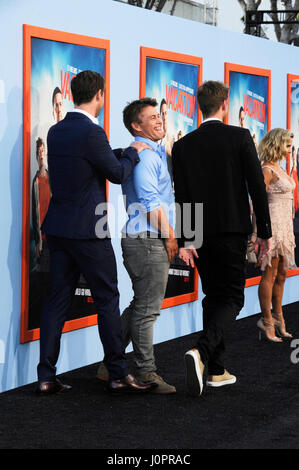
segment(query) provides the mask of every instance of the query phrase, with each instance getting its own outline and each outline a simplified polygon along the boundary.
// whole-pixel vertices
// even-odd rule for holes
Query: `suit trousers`
[[[225,340],[224,342],[225,331],[232,326],[233,322],[238,315],[244,304],[245,270],[245,265],[247,241],[247,236],[242,234],[223,233],[204,237],[203,245],[198,251],[199,258],[195,260],[202,284],[202,289],[205,296],[202,303],[203,311],[203,330],[199,335],[197,346],[203,361],[208,367],[209,375],[222,375],[225,369],[224,364]]]
[[[40,333],[40,361],[38,367],[38,380],[43,381],[50,381],[54,379],[56,372],[56,365],[59,355],[62,330],[68,314],[80,274],[83,274],[87,282],[99,313],[98,318],[98,328],[104,351],[104,362],[109,372],[109,377],[113,380],[123,377],[128,374],[124,352],[121,329],[119,305],[119,294],[117,286],[117,274],[115,257],[110,239],[96,239],[84,240],[70,239],[59,237],[47,236],[50,253],[50,266],[51,284],[50,293],[46,300],[41,318]]]

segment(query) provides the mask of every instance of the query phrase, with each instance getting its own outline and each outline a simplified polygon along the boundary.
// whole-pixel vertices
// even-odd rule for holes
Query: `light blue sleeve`
[[[143,206],[146,213],[150,212],[160,207],[161,203],[159,193],[159,179],[161,160],[159,156],[155,152],[148,149],[145,149],[140,155],[140,161],[134,171],[134,184],[139,203]]]

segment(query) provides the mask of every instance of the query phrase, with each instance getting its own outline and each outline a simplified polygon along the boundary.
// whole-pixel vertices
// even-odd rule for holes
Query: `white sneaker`
[[[203,388],[203,379],[204,365],[201,359],[200,352],[196,349],[192,349],[185,353],[186,377],[186,383],[189,394],[194,397],[202,394]]]
[[[223,375],[215,376],[209,376],[206,385],[212,387],[220,387],[236,383],[237,380],[235,376],[231,375],[226,369]]]

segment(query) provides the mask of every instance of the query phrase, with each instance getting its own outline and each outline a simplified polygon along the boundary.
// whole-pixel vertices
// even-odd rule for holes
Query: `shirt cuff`
[[[141,203],[146,213],[148,213],[160,208],[161,206],[161,204],[159,200],[155,201],[141,201]]]

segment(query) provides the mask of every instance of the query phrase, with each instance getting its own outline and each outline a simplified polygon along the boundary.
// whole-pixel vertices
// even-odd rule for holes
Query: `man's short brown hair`
[[[99,73],[89,70],[85,70],[74,76],[71,82],[71,89],[73,97],[74,104],[78,106],[84,103],[89,103],[100,89],[103,93],[105,89],[105,80]]]
[[[209,117],[214,113],[218,111],[223,102],[228,98],[229,92],[229,87],[223,83],[219,81],[206,81],[198,88],[197,95],[198,104],[200,109],[205,117]]]
[[[155,98],[146,97],[141,99],[133,101],[126,106],[123,111],[123,121],[125,126],[132,135],[135,136],[134,130],[132,127],[132,122],[140,123],[139,116],[141,112],[145,107],[149,106],[156,107],[158,104]]]

